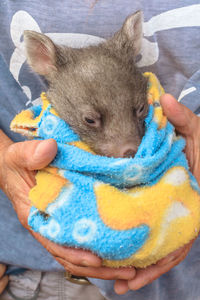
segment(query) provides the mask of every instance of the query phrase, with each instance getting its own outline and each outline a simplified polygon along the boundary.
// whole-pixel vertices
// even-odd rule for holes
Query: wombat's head
[[[71,125],[74,130],[81,138],[85,142],[98,154],[116,157],[127,157],[134,156],[141,141],[144,131],[144,120],[147,114],[148,108],[146,96],[147,86],[147,81],[138,70],[135,66],[134,60],[140,49],[142,37],[142,19],[141,12],[137,12],[126,19],[120,31],[107,41],[96,46],[91,46],[86,48],[76,49],[56,45],[45,35],[31,31],[25,31],[24,36],[28,62],[33,69],[38,73],[46,77],[49,83],[48,98],[59,114],[61,118]]]

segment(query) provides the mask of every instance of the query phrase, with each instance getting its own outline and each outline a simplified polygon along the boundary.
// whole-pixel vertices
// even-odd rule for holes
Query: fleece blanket
[[[36,176],[36,185],[30,192],[29,196],[32,206],[28,221],[31,228],[45,237],[62,245],[87,249],[99,255],[107,266],[115,267],[131,265],[138,267],[144,267],[154,263],[168,254],[187,243],[198,234],[200,226],[200,190],[195,179],[190,172],[184,152],[185,140],[175,134],[174,128],[167,120],[163,113],[158,99],[164,92],[156,76],[151,73],[144,73],[148,78],[148,96],[149,110],[145,122],[145,134],[134,158],[115,158],[96,155],[58,115],[49,102],[44,92],[41,96],[44,105],[33,107],[18,114],[11,123],[11,129],[27,136],[39,139],[55,138],[58,145],[58,152],[51,165],[39,171]]]

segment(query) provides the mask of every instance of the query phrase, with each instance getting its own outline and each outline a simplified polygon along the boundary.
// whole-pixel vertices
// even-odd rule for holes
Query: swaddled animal
[[[46,78],[49,84],[49,88],[47,92],[47,98],[56,110],[61,118],[65,120],[80,137],[96,154],[113,157],[134,157],[138,147],[144,134],[144,120],[148,112],[147,95],[147,80],[138,69],[135,64],[135,59],[139,52],[141,47],[142,35],[142,13],[138,11],[126,19],[121,29],[106,41],[97,45],[84,48],[76,49],[64,46],[55,45],[51,39],[43,34],[32,31],[24,31],[24,37],[28,63],[34,71]]]
[[[183,152],[185,141],[174,134],[174,128],[163,115],[159,100],[164,91],[155,75],[150,73],[142,75],[135,65],[136,57],[140,50],[142,38],[142,13],[137,12],[126,19],[121,29],[106,41],[95,46],[77,49],[56,45],[45,35],[27,30],[24,35],[28,61],[33,70],[45,77],[49,83],[47,97],[43,94],[43,106],[32,107],[16,116],[11,125],[12,130],[43,139],[52,137],[57,140],[58,150],[57,155],[49,167],[39,171],[36,176],[36,184],[29,194],[32,206],[28,221],[31,228],[45,237],[59,244],[91,250],[104,259],[103,264],[114,267],[132,265],[139,267],[145,267],[157,261],[187,243],[197,235],[200,225],[199,186],[189,171],[186,158]],[[93,150],[97,155],[88,150]],[[88,145],[90,149],[84,149]]]

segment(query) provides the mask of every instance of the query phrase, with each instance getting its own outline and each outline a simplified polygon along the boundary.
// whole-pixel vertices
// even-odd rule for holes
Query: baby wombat
[[[34,71],[44,76],[47,80],[49,84],[49,88],[47,92],[47,97],[59,114],[61,118],[65,120],[81,138],[85,142],[98,154],[115,157],[134,157],[144,132],[144,120],[148,110],[147,97],[147,81],[140,72],[135,65],[135,57],[140,51],[142,36],[142,16],[141,12],[137,12],[128,17],[119,31],[115,33],[113,37],[98,45],[85,48],[76,49],[64,46],[55,45],[51,39],[42,34],[31,31],[25,31],[24,36],[27,55],[27,61]]]

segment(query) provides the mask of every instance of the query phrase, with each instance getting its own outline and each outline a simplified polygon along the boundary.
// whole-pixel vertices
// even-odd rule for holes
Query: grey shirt
[[[200,78],[200,34],[200,6],[199,1],[189,0],[176,1],[172,0],[164,1],[151,0],[147,1],[134,0],[99,0],[93,7],[93,0],[80,0],[72,1],[68,0],[54,1],[1,0],[0,6],[0,127],[15,141],[20,141],[21,137],[10,132],[9,125],[12,118],[21,110],[37,103],[41,91],[46,89],[46,83],[38,76],[30,72],[25,62],[25,57],[23,51],[23,39],[22,34],[25,29],[40,31],[47,34],[56,41],[62,43],[76,47],[98,42],[103,38],[107,38],[119,29],[126,16],[141,8],[144,13],[144,36],[141,54],[138,58],[138,64],[142,69],[155,72],[167,92],[171,93],[198,114],[200,110],[199,86]],[[200,242],[198,238],[186,259],[179,265],[153,283],[136,292],[129,292],[123,296],[117,296],[113,290],[113,282],[94,279],[92,280],[104,293],[108,299],[134,299],[138,300],[147,299],[151,300],[160,299],[196,300],[200,298]],[[0,261],[8,264],[26,268],[47,271],[63,269],[51,256],[20,224],[10,202],[1,191],[0,198]]]

